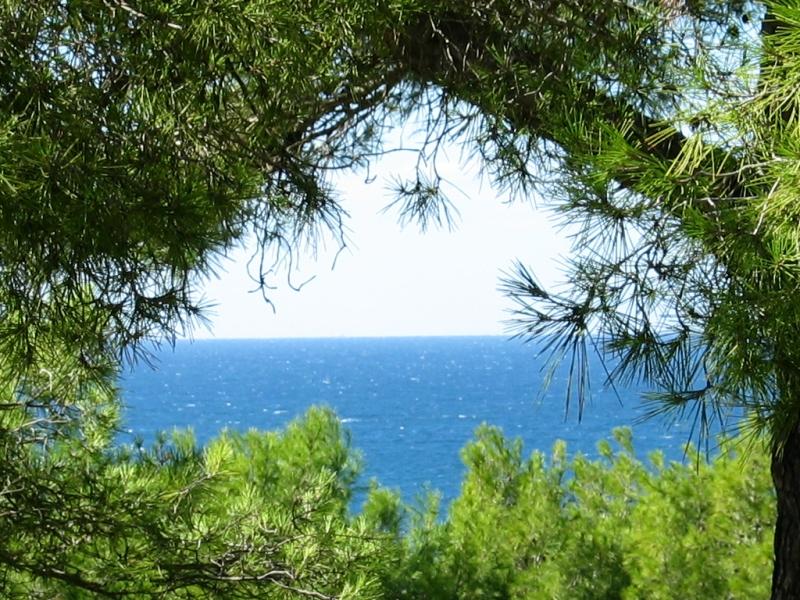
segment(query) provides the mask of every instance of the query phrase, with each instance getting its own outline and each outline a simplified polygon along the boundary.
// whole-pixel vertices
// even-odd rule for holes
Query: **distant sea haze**
[[[365,467],[362,484],[375,477],[383,485],[400,489],[408,501],[426,486],[441,490],[445,503],[457,495],[464,470],[458,454],[481,421],[500,426],[508,437],[522,437],[526,454],[534,450],[549,452],[557,438],[567,441],[568,451],[596,455],[595,445],[617,426],[633,427],[636,452],[641,458],[654,449],[662,449],[669,459],[681,460],[693,423],[668,424],[658,420],[639,422],[644,410],[637,390],[604,388],[605,372],[597,363],[592,378],[591,400],[579,423],[574,406],[565,419],[566,369],[557,373],[546,393],[542,393],[543,361],[535,345],[499,337],[419,337],[411,338],[360,338],[239,340],[204,340],[180,343],[159,353],[155,371],[142,363],[121,382],[126,409],[122,442],[138,435],[149,441],[157,431],[191,427],[202,444],[223,429],[278,429],[313,405],[332,406],[351,435],[352,445],[363,452]]]

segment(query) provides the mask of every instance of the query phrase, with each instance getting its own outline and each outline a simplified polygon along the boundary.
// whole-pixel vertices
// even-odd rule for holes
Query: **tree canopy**
[[[253,275],[263,288],[277,254],[314,241],[322,229],[339,230],[342,214],[327,177],[334,170],[363,166],[383,151],[382,132],[417,110],[429,116],[421,156],[434,165],[440,142],[453,139],[480,156],[491,179],[523,196],[535,188],[582,228],[563,294],[544,290],[522,264],[505,284],[517,307],[521,336],[548,336],[556,361],[567,356],[575,365],[570,395],[582,406],[587,361],[593,352],[616,360],[612,378],[642,380],[653,388],[654,411],[695,411],[701,424],[730,411],[745,411],[753,430],[770,438],[778,511],[773,599],[800,597],[800,359],[796,345],[798,323],[797,144],[798,8],[791,2],[625,0],[540,2],[394,0],[390,2],[221,0],[208,3],[110,0],[6,0],[0,7],[0,344],[4,390],[2,442],[8,450],[3,499],[32,494],[54,476],[14,457],[30,450],[46,454],[53,435],[90,442],[96,417],[113,414],[114,400],[107,400],[119,362],[141,352],[147,342],[172,338],[202,314],[195,288],[225,251],[253,232],[260,243]],[[436,175],[424,170],[398,189],[403,214],[423,221],[440,218],[447,205]]]

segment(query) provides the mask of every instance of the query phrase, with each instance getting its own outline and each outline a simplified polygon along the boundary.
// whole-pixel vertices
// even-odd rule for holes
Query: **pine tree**
[[[613,359],[612,380],[641,380],[652,387],[653,412],[692,413],[703,428],[714,418],[745,413],[752,431],[769,439],[778,509],[772,598],[800,598],[800,358],[796,349],[798,323],[797,147],[798,9],[792,2],[615,0],[519,1],[248,1],[7,0],[0,7],[0,343],[5,398],[3,500],[13,499],[18,478],[31,491],[37,479],[16,453],[45,451],[54,435],[83,437],[87,399],[103,397],[121,361],[140,354],[149,342],[172,338],[203,313],[196,299],[197,282],[226,250],[253,232],[261,244],[254,279],[264,287],[274,252],[289,252],[327,227],[337,232],[342,216],[327,177],[332,170],[363,166],[382,151],[382,132],[411,113],[428,115],[426,157],[433,162],[441,140],[456,139],[482,158],[490,178],[522,196],[537,190],[582,229],[568,277],[571,287],[561,295],[544,290],[521,264],[505,285],[518,305],[519,334],[547,337],[557,359],[568,356],[574,366],[570,396],[583,410],[587,362],[595,352]],[[403,214],[434,221],[447,214],[438,179],[422,174],[398,188]],[[11,550],[0,542],[0,560],[11,561]],[[113,399],[88,405],[113,407]]]

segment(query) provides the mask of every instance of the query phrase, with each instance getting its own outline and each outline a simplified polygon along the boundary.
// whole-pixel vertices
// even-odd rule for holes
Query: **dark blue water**
[[[373,476],[384,485],[401,489],[405,498],[410,499],[426,484],[442,491],[446,501],[457,495],[463,469],[458,453],[481,422],[499,425],[508,436],[521,436],[527,453],[536,449],[549,451],[556,439],[566,440],[569,450],[595,454],[595,444],[617,426],[632,426],[637,453],[642,456],[654,449],[663,449],[669,458],[681,460],[692,423],[679,423],[670,428],[662,421],[637,422],[643,410],[637,391],[603,389],[604,373],[599,363],[592,381],[592,399],[580,423],[574,410],[565,418],[564,408],[566,371],[558,373],[548,392],[541,393],[543,358],[538,357],[536,347],[500,337],[457,337],[449,338],[305,339],[283,340],[212,340],[181,343],[160,353],[156,371],[142,364],[123,378],[123,397],[126,403],[125,428],[132,434],[151,439],[154,431],[191,426],[202,443],[223,429],[279,428],[314,404],[331,405],[352,434],[352,444],[363,452],[365,463],[364,484]]]

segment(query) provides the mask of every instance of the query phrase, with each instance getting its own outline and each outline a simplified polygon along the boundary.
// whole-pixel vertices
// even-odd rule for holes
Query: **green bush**
[[[152,447],[114,449],[111,445],[91,446],[74,436],[54,441],[46,453],[32,444],[18,458],[29,463],[18,471],[41,474],[41,483],[20,480],[0,496],[0,514],[6,567],[0,580],[0,598],[93,598],[97,597],[166,598],[292,598],[306,596],[360,599],[383,596],[377,574],[397,542],[396,537],[373,528],[366,517],[351,518],[348,513],[352,485],[358,473],[358,461],[336,416],[328,409],[313,408],[281,432],[224,432],[202,449],[187,431],[160,436]],[[39,492],[36,503],[27,496]]]
[[[460,494],[449,509],[447,519],[437,522],[435,505],[417,515],[403,539],[404,557],[401,569],[386,580],[387,597],[491,599],[513,598],[570,599],[640,598],[657,599],[748,599],[769,597],[774,502],[766,454],[757,448],[748,452],[744,460],[735,452],[735,444],[728,440],[713,462],[665,463],[661,453],[652,453],[646,465],[635,458],[629,429],[614,431],[614,445],[606,440],[597,445],[601,459],[591,460],[580,454],[569,460],[564,443],[557,443],[549,457],[537,452],[525,461],[520,441],[507,441],[498,429],[483,425],[461,454],[468,469]]]
[[[337,417],[328,409],[314,408],[279,432],[224,432],[202,448],[186,430],[159,436],[153,446],[116,448],[107,432],[116,415],[99,410],[83,414],[84,428],[42,444],[5,445],[7,483],[0,497],[3,564],[0,593],[3,598],[92,598],[106,596],[142,598],[293,598],[297,597],[451,599],[755,599],[768,597],[774,503],[765,454],[755,446],[742,461],[731,440],[711,462],[668,463],[656,452],[644,463],[635,458],[629,430],[615,430],[613,440],[598,444],[599,459],[568,455],[565,443],[557,443],[548,457],[538,451],[525,459],[520,440],[508,441],[497,428],[483,425],[461,454],[468,469],[460,493],[442,519],[439,495],[433,491],[414,504],[403,503],[398,493],[373,483],[360,512],[350,512],[360,461]],[[17,416],[7,411],[3,425],[10,428]]]

